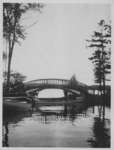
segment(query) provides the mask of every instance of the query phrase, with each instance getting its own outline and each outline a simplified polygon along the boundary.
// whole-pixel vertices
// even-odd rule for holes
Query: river
[[[110,108],[106,106],[104,110],[102,106],[98,105],[92,106],[89,106],[83,102],[79,102],[68,104],[67,102],[63,104],[53,105],[39,105],[33,109],[28,110],[16,111],[15,109],[13,113],[10,111],[17,108],[12,107],[11,109],[8,109],[9,105],[4,111],[5,111],[3,115],[3,146],[6,147],[110,147]],[[103,113],[104,111],[105,109],[105,114]]]

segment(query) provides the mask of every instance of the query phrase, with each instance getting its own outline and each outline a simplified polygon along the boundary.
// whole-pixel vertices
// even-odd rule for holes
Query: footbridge
[[[87,94],[86,88],[84,84],[79,84],[81,83],[77,81],[74,85],[74,83],[72,84],[70,80],[62,79],[56,79],[52,78],[54,79],[39,79],[26,82],[24,82],[24,84],[25,90],[27,94],[31,93],[35,93],[37,91],[38,94],[41,90],[48,89],[61,89],[63,90],[65,95],[68,95],[70,93],[76,95],[80,95]]]

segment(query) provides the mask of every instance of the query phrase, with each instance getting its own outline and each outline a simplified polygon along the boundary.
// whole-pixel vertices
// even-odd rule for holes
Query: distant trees
[[[91,60],[94,65],[94,69],[95,83],[97,83],[99,84],[99,88],[101,92],[101,94],[102,94],[106,95],[105,94],[106,81],[110,81],[111,80],[107,78],[108,76],[111,72],[111,24],[105,24],[107,23],[103,20],[102,20],[98,23],[99,29],[98,31],[94,31],[92,36],[90,40],[88,40],[86,41],[90,44],[87,46],[93,50],[92,56],[88,59]]]
[[[71,76],[69,84],[72,88],[73,87],[77,86],[78,83],[75,75],[76,74],[72,75],[72,78]]]
[[[9,89],[9,93],[7,93],[7,72],[4,72],[3,77],[4,77],[3,88],[3,95],[5,96],[11,94],[9,95],[15,96],[16,94],[20,95],[25,94],[24,90],[24,86],[23,82],[26,78],[27,77],[21,74],[22,73],[15,72],[11,72],[10,75]]]
[[[27,3],[23,4],[25,3],[3,3],[3,36],[7,43],[8,47],[8,57],[7,55],[8,60],[8,64],[7,67],[8,65],[7,74],[7,87],[9,90],[10,76],[11,64],[12,56],[15,44],[20,42],[20,39],[25,39],[25,31],[24,27],[20,24],[20,20],[22,16],[26,11],[30,9],[34,9],[39,11],[43,6],[42,4],[32,3],[34,4]],[[5,53],[4,55],[3,53],[3,59],[7,58],[6,57]]]

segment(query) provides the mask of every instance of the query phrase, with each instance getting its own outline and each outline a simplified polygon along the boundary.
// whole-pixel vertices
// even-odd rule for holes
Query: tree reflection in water
[[[45,124],[49,124],[53,122],[53,121],[62,120],[68,120],[73,123],[78,117],[79,116],[81,115],[82,119],[84,117],[86,117],[88,108],[91,107],[86,104],[82,103],[72,104],[65,103],[63,106],[63,109],[59,111],[55,112],[51,110],[52,111],[42,111],[40,108],[40,106],[37,106],[36,109],[32,109],[31,111],[27,112],[22,112],[15,114],[17,113],[11,113],[11,116],[7,111],[7,114],[4,113],[5,116],[3,118],[3,130],[4,128],[3,137],[3,146],[8,147],[10,143],[8,145],[8,136],[9,132],[8,127],[9,129],[9,124],[12,123],[16,125],[19,122],[24,118],[30,117],[28,118],[33,118],[34,114],[37,116],[38,114],[38,118],[37,117],[34,119],[38,119],[38,122],[40,121],[41,123]],[[110,133],[110,127],[108,128],[107,126],[110,120],[109,119],[105,119],[105,115],[104,110],[105,112],[105,107],[99,105],[98,107],[97,105],[98,111],[98,116],[96,116],[92,119],[94,119],[92,130],[93,134],[91,138],[88,139],[87,144],[88,142],[91,146],[92,147],[110,147],[110,136],[109,131]],[[95,114],[95,109],[93,105],[92,108],[92,112],[91,113]]]
[[[108,124],[110,120],[109,119],[105,119],[105,107],[103,106],[98,106],[98,117],[94,117],[94,121],[92,131],[93,129],[93,137],[88,140],[88,141],[91,145],[93,147],[97,147],[101,148],[105,147],[106,148],[110,147],[110,127],[107,126],[109,126]]]
[[[4,146],[8,147],[9,146],[8,141],[8,135],[9,131],[8,126],[8,122],[6,122],[3,129],[4,130],[2,131],[6,133],[3,133],[3,145]]]

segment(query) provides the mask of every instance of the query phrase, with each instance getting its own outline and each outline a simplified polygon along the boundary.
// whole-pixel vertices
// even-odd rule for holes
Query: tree
[[[106,81],[108,81],[110,80],[106,78],[109,73],[110,75],[111,65],[111,60],[110,62],[111,56],[111,27],[110,23],[108,24],[103,20],[102,20],[98,23],[99,29],[99,31],[94,31],[92,36],[91,39],[92,40],[87,40],[88,43],[89,41],[89,46],[88,46],[90,49],[91,47],[94,52],[92,53],[92,57],[89,58],[89,60],[91,60],[94,65],[94,72],[95,78],[95,82],[99,84],[99,88],[101,92],[101,94],[102,94],[106,95],[105,94]]]
[[[70,86],[73,87],[77,86],[78,82],[76,78],[75,74],[73,75],[72,76],[69,83]]]
[[[10,76],[10,80],[9,85],[10,85],[9,89],[10,93],[7,93],[7,85],[5,80],[7,76],[7,72],[4,72],[3,77],[4,75],[3,89],[3,95],[6,96],[8,95],[9,97],[9,95],[14,96],[17,94],[20,96],[20,95],[24,95],[25,93],[25,91],[23,81],[25,81],[26,78],[27,77],[22,74],[18,72],[15,72],[11,71]]]
[[[23,14],[27,11],[31,9],[34,9],[39,11],[43,6],[44,5],[37,3],[39,4],[35,3],[32,4],[28,3],[27,4],[21,3],[3,3],[3,36],[8,44],[8,61],[7,78],[7,89],[9,89],[10,77],[11,64],[12,56],[15,44],[20,42],[20,39],[25,39],[25,31],[24,27],[20,24],[20,20]],[[3,56],[5,56],[4,54]]]
[[[23,82],[26,78],[27,77],[18,72],[12,72],[11,75],[12,79],[14,83],[15,84],[20,82],[23,83]]]

